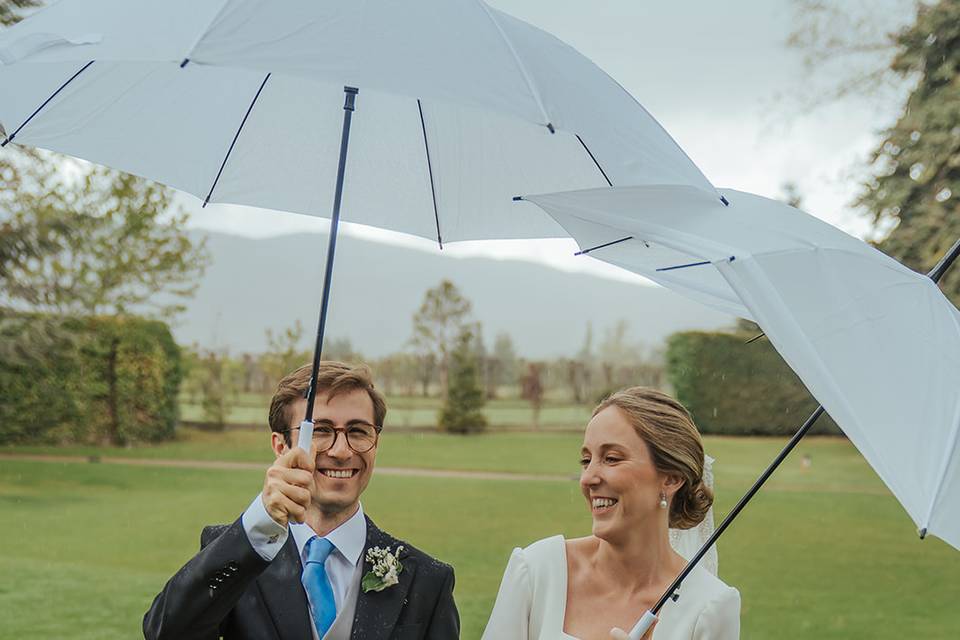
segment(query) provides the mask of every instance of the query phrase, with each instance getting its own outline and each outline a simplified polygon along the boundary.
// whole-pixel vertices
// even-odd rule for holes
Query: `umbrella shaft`
[[[948,251],[927,275],[935,282],[938,282],[956,259],[960,253],[960,239],[958,239]]]
[[[687,564],[685,568],[668,588],[651,610],[656,616],[662,607],[673,595],[687,576],[753,497],[758,492],[773,473],[809,430],[824,411],[823,407],[819,406],[795,434],[772,463],[767,468],[750,489],[740,500],[697,553]]]
[[[358,90],[352,87],[344,87],[345,97],[344,114],[339,161],[330,230],[319,321],[313,359],[311,379],[307,391],[307,400],[305,420],[312,422],[313,411],[316,393],[316,383],[322,350],[332,277],[341,206],[344,176],[352,114],[355,109],[355,101]]]

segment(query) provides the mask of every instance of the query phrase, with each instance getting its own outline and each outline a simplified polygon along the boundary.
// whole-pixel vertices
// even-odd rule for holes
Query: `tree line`
[[[632,341],[627,320],[621,320],[596,335],[588,323],[581,347],[571,355],[546,359],[529,358],[520,352],[508,332],[497,333],[491,341],[485,338],[482,324],[473,316],[473,304],[452,281],[443,280],[425,292],[421,305],[411,319],[411,333],[408,342],[396,352],[382,357],[367,357],[346,338],[327,339],[322,350],[323,358],[371,364],[379,387],[388,395],[443,399],[449,403],[438,422],[453,431],[473,431],[483,428],[478,410],[488,400],[503,398],[522,398],[530,402],[536,426],[539,420],[539,411],[545,401],[579,404],[592,404],[611,390],[631,383],[659,387],[664,386],[663,351]],[[227,349],[211,350],[194,345],[188,352],[184,392],[189,403],[202,406],[207,423],[223,425],[230,406],[245,394],[269,394],[283,375],[312,358],[302,326],[299,322],[281,331],[266,331],[268,348],[260,353],[231,354]],[[465,422],[461,411],[473,417]]]

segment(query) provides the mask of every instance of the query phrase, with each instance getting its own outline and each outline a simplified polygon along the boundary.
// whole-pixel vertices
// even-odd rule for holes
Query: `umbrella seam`
[[[784,317],[789,318],[790,332],[800,342],[804,344],[811,353],[811,357],[827,385],[836,389],[840,388],[832,374],[801,328],[796,323],[789,311]],[[882,465],[883,473],[872,462],[871,464],[907,511],[906,505],[899,495],[910,495],[899,483],[895,483],[892,476],[889,472],[885,463],[876,452],[873,446],[868,445],[876,460],[876,464]],[[778,307],[782,310],[790,310],[781,297],[777,289],[761,269],[761,273],[756,275],[761,276],[769,295],[769,300],[775,300]],[[841,404],[846,412],[855,423],[861,434],[865,434],[869,431],[864,428],[863,424],[844,397],[838,393],[837,402]],[[744,299],[739,287],[733,287],[730,275],[737,279],[737,272],[731,269],[718,269],[718,270],[734,291],[741,299],[749,311],[754,312]],[[799,370],[792,364],[795,358],[786,356],[777,346],[779,340],[770,335],[769,331],[761,325],[761,327],[767,334],[768,339],[791,369],[795,372]],[[815,398],[824,408],[828,415],[832,416],[826,406],[809,388],[809,384],[801,376],[801,380]],[[741,260],[741,264],[752,264],[757,266],[753,258],[751,261]],[[727,261],[718,261],[718,264],[725,264]],[[758,276],[758,282],[762,279]],[[760,318],[756,318],[759,324]],[[867,444],[865,440],[863,444]]]
[[[756,252],[751,254],[755,257],[780,255],[794,252],[809,251],[813,250],[820,251],[828,251],[849,254],[857,256],[866,257],[862,254],[847,247],[824,246],[813,243],[810,243],[806,246]],[[865,243],[862,243],[869,249],[882,257],[878,262],[882,262],[884,267],[900,274],[908,274],[928,279],[928,276],[913,270],[887,255]]]
[[[929,527],[937,501],[942,490],[946,475],[947,470],[960,441],[960,407],[955,407],[954,415],[953,428],[954,428],[949,446],[945,449],[943,458],[941,462],[939,477],[936,488],[933,494],[927,514],[921,528],[925,530]],[[959,328],[955,313],[952,317],[954,322],[954,326]]]
[[[186,52],[184,56],[183,60],[180,64],[181,68],[185,67],[194,51],[199,44],[208,33],[213,25],[220,17],[230,0],[222,0],[220,8],[216,11],[208,24],[202,29]]]
[[[921,529],[926,530],[929,528],[935,506],[938,500],[943,487],[949,465],[957,448],[958,440],[960,440],[960,424],[958,424],[958,417],[955,411],[954,422],[954,428],[949,445],[945,450],[938,475],[937,485],[932,497],[926,516],[921,524]]]
[[[507,47],[517,66],[523,78],[543,117],[545,126],[553,133],[554,129],[538,91],[534,85],[525,66],[520,59],[512,43],[503,30],[502,26],[498,22],[491,13],[489,8],[483,0],[476,0],[476,2],[484,12],[499,34],[501,38]]]

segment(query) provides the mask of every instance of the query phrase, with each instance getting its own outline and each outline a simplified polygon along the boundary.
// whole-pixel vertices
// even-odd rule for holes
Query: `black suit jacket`
[[[144,617],[143,630],[146,639],[211,640],[222,637],[226,640],[310,640],[312,636],[307,597],[301,583],[301,560],[292,534],[272,562],[264,561],[251,546],[239,518],[234,524],[206,527],[201,536],[201,550],[169,580]],[[399,583],[380,592],[359,592],[351,640],[452,640],[459,637],[459,617],[453,597],[454,573],[451,567],[382,531],[367,517],[367,534],[362,563],[369,547],[404,547]]]

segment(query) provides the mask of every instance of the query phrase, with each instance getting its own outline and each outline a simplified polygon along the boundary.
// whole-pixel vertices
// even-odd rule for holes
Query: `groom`
[[[371,477],[386,409],[384,397],[374,388],[368,368],[323,361],[318,372],[312,449],[309,455],[293,445],[305,410],[311,367],[304,366],[282,379],[270,405],[271,442],[276,458],[266,473],[263,490],[233,524],[208,527],[201,533],[201,550],[169,580],[143,619],[144,638],[212,639],[399,640],[416,639],[451,640],[459,637],[459,616],[453,598],[454,574],[452,568],[380,530],[365,514],[359,500]]]

